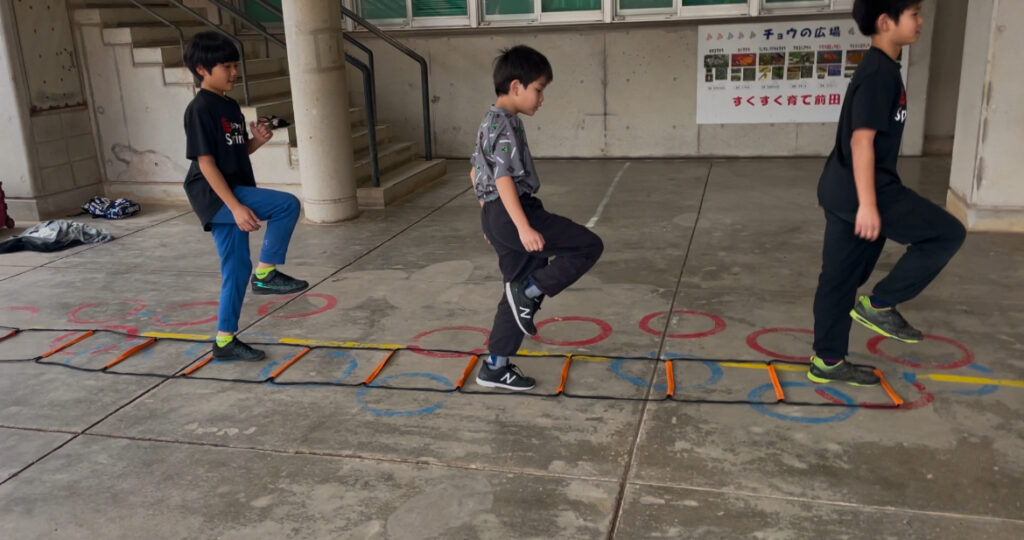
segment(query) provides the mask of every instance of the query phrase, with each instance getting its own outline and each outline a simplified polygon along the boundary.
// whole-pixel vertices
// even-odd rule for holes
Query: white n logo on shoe
[[[517,377],[514,373],[510,372],[508,372],[499,380],[502,382],[507,384],[511,384],[515,381]]]
[[[530,308],[525,306],[521,306],[519,307],[521,314],[520,312],[520,316],[521,318],[530,319],[531,317]]]

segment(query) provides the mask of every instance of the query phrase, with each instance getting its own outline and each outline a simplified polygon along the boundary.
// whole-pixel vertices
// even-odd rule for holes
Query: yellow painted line
[[[140,334],[142,337],[165,338],[180,339],[206,341],[209,340],[213,337],[209,335],[189,334],[168,333],[158,332],[147,332]]]
[[[729,362],[720,362],[719,365],[726,367],[767,370],[768,366],[764,364],[753,364]],[[774,366],[775,370],[780,371],[807,371],[810,367],[793,366],[791,365],[779,364]]]
[[[921,378],[928,378],[936,381],[966,384],[991,385],[1014,387],[1020,388],[1024,388],[1024,381],[1000,379],[993,379],[941,374],[928,374],[924,375],[920,375]]]
[[[288,338],[281,338],[278,343],[288,344],[314,346],[338,347],[343,348],[357,348],[380,349],[387,350],[404,349],[405,346],[397,344],[371,343],[329,341],[308,339]]]

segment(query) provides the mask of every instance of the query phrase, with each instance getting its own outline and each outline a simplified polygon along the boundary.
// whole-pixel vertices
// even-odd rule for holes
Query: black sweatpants
[[[527,252],[520,239],[518,231],[500,199],[484,203],[481,215],[483,232],[498,255],[498,263],[504,282],[531,281],[547,296],[554,296],[575,282],[596,263],[603,251],[603,244],[600,238],[588,229],[564,217],[546,212],[539,198],[522,194],[520,201],[530,225],[544,237],[544,249],[539,252]],[[505,356],[514,355],[519,349],[524,337],[502,290],[489,340],[490,354]]]
[[[959,221],[943,209],[902,185],[879,190],[877,202],[881,219],[880,237],[871,243],[854,235],[856,212],[835,212],[825,209],[826,224],[824,238],[822,269],[814,302],[814,351],[820,358],[841,359],[848,354],[849,335],[852,322],[849,313],[856,300],[857,289],[869,279],[887,238],[909,247],[889,274],[875,285],[872,294],[882,301],[895,305],[914,298],[937,276],[963,243],[967,231]]]

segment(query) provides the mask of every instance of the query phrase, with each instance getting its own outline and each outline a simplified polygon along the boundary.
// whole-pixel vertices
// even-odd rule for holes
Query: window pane
[[[829,4],[829,0],[765,0],[765,4],[776,4],[780,5],[791,4],[820,4],[825,5]]]
[[[682,0],[683,7],[692,6],[726,5],[729,4],[746,4],[748,0]]]
[[[372,20],[377,19],[406,19],[406,5],[405,0],[361,0],[361,14],[364,18]]]
[[[246,0],[244,4],[244,9],[247,14],[258,22],[265,23],[277,23],[282,22],[281,18],[275,15],[254,0]],[[267,3],[276,6],[280,11],[281,5],[281,0],[268,0]]]
[[[466,0],[413,0],[413,17],[420,17],[449,16],[463,16],[468,14]]]
[[[542,0],[542,12],[549,12],[585,11],[593,10],[601,10],[601,0]]]
[[[675,0],[619,0],[619,9],[623,10],[636,9],[671,8],[672,8]]]
[[[529,14],[534,12],[534,0],[485,0],[484,4],[485,10],[485,15]]]

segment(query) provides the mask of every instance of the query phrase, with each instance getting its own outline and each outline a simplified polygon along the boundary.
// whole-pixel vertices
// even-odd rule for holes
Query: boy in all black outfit
[[[186,52],[185,63],[201,83],[201,88],[185,111],[186,155],[192,162],[184,183],[186,194],[205,230],[212,232],[221,262],[222,286],[218,311],[218,332],[213,352],[214,360],[259,360],[265,357],[264,352],[252,348],[234,336],[238,329],[238,321],[247,286],[251,286],[254,294],[290,294],[306,289],[309,283],[289,277],[276,269],[276,265],[283,264],[292,232],[299,216],[300,202],[291,194],[256,187],[249,155],[269,140],[273,133],[264,125],[250,124],[253,136],[249,137],[245,128],[245,120],[238,103],[225,95],[234,87],[239,58],[239,54],[233,43],[217,32],[203,32],[195,35]],[[268,220],[268,225],[258,265],[253,276],[248,233],[260,229],[260,220]]]
[[[547,212],[535,194],[540,186],[519,114],[534,115],[543,102],[543,91],[554,77],[547,58],[534,49],[520,45],[506,50],[496,59],[493,77],[497,100],[487,113],[479,130],[475,149],[471,159],[474,191],[482,207],[481,220],[484,234],[497,253],[504,282],[504,291],[498,306],[489,340],[490,353],[481,367],[476,380],[479,385],[521,391],[534,388],[535,380],[525,375],[508,360],[519,350],[524,334],[535,335],[537,331],[533,318],[544,296],[554,296],[575,282],[595,264],[604,249],[601,239],[588,229],[564,217]]]
[[[839,122],[836,143],[819,181],[818,197],[826,218],[822,269],[814,302],[814,352],[807,378],[817,383],[836,381],[866,386],[879,384],[879,378],[866,366],[860,368],[846,362],[851,318],[875,332],[910,344],[923,340],[923,334],[909,324],[896,309],[896,305],[916,297],[938,274],[961,246],[966,233],[961,223],[944,210],[901,184],[896,165],[907,112],[905,91],[897,59],[902,48],[918,40],[923,22],[920,14],[921,0],[857,0],[852,13],[862,33],[873,39],[848,87]],[[872,295],[856,298],[857,288],[868,280],[887,238],[909,246],[891,272],[874,287]]]

